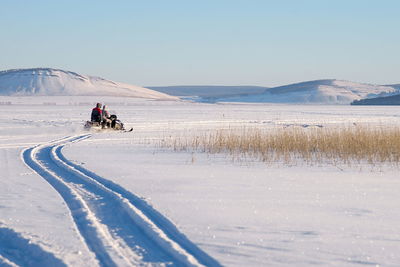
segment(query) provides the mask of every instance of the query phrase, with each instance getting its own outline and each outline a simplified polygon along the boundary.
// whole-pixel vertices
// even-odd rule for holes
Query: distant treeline
[[[381,97],[366,99],[356,100],[351,103],[351,105],[400,105],[400,94],[398,95],[389,96],[385,97]]]

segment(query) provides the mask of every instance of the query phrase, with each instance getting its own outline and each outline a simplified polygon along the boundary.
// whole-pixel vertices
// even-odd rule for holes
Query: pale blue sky
[[[117,0],[113,1],[89,0],[56,1],[52,0],[0,0],[0,69],[39,67],[51,67],[74,71],[83,74],[95,75],[118,81],[141,85],[215,84],[220,85],[259,85],[270,86],[315,79],[332,78],[383,84],[400,83],[400,1],[394,0],[263,0]]]

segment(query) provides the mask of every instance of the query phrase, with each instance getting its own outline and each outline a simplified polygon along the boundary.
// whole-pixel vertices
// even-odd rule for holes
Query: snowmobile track
[[[67,267],[61,260],[57,258],[52,254],[44,250],[38,245],[31,243],[29,239],[24,238],[21,234],[14,231],[13,229],[5,227],[0,224],[0,266],[50,266]]]
[[[83,168],[66,159],[62,153],[62,148],[66,145],[92,137],[90,134],[81,135],[68,137],[23,150],[22,158],[28,166],[41,176],[61,195],[69,209],[78,233],[89,250],[93,252],[100,266],[152,266],[157,265],[188,266],[221,266],[217,261],[204,252],[189,240],[176,228],[174,224],[153,208],[145,201],[122,187]]]

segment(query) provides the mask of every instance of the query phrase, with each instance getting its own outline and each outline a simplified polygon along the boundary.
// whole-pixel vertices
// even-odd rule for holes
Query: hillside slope
[[[364,98],[368,98],[391,95],[395,94],[400,90],[391,86],[376,85],[331,79],[329,80],[321,80],[311,81],[270,88],[263,93],[237,97],[232,97],[217,99],[221,102],[260,102],[283,103],[305,103],[328,104],[350,104],[352,101]]]
[[[356,100],[351,103],[353,105],[400,105],[400,94],[396,95],[394,95],[385,97],[381,97],[366,99]]]
[[[97,77],[81,75],[77,73],[63,70],[47,68],[36,68],[32,69],[20,69],[0,71],[0,95],[17,96],[54,96],[58,95],[79,96],[103,95],[104,96],[122,96],[143,98],[156,99],[175,100],[179,98],[138,86],[116,82]]]

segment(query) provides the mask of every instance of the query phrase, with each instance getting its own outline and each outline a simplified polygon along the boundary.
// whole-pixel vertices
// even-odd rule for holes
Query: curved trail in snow
[[[26,164],[46,180],[63,198],[69,209],[77,230],[88,249],[93,252],[100,266],[152,266],[156,265],[191,266],[221,266],[217,261],[204,252],[189,240],[167,219],[139,197],[110,181],[73,163],[65,158],[62,153],[62,148],[67,144],[90,138],[90,134],[81,135],[68,137],[26,149],[23,153],[23,158]]]

